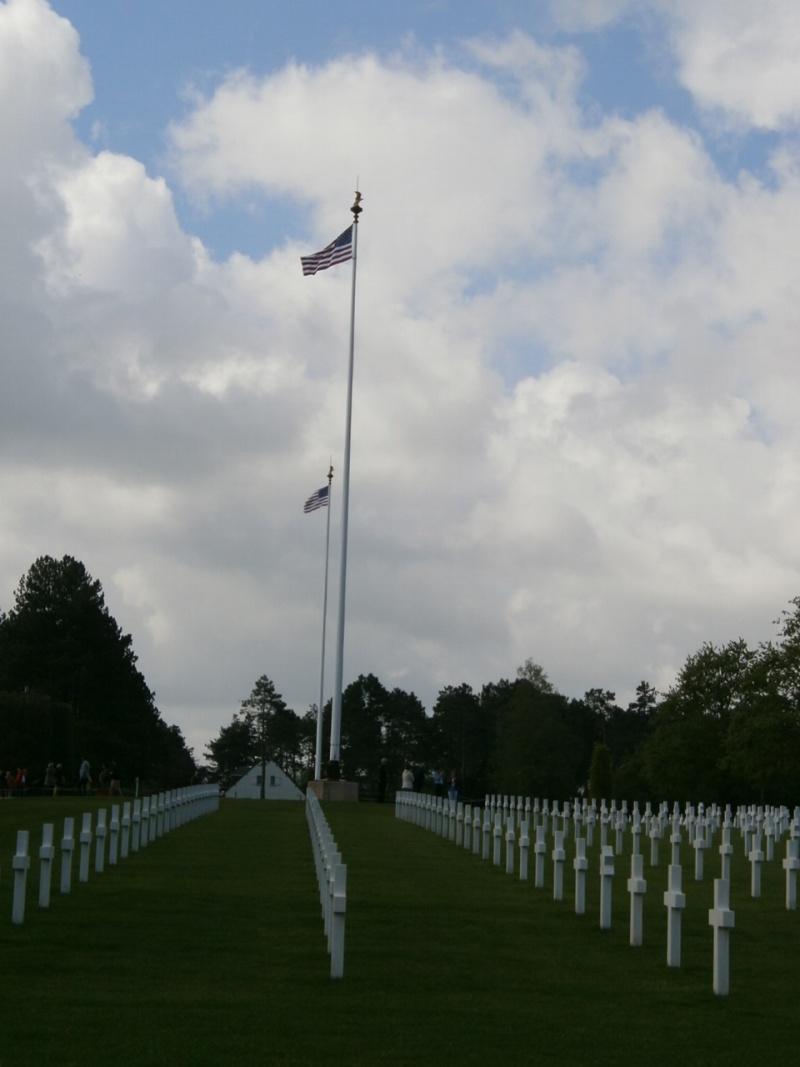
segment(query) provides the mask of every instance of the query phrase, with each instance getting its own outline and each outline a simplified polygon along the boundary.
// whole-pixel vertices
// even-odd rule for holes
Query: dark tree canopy
[[[366,676],[362,675],[345,688],[342,698],[340,746],[342,775],[348,779],[373,786],[379,760],[383,752],[383,739],[382,728],[386,717],[389,694],[376,676],[371,674]]]
[[[225,785],[237,770],[254,766],[258,756],[258,742],[253,722],[235,713],[230,723],[222,727],[218,735],[208,743],[206,755],[211,764],[213,775]]]
[[[589,776],[589,798],[599,805],[604,801],[609,801],[614,795],[614,784],[610,749],[605,744],[596,743],[593,750]]]
[[[515,685],[510,700],[499,709],[497,716],[495,750],[492,780],[497,791],[510,794],[565,799],[574,796],[585,776],[585,769],[581,764],[581,747],[577,735],[567,726],[566,713],[570,701],[561,695],[539,687],[525,678],[520,678]]]
[[[432,755],[434,763],[447,774],[455,769],[463,794],[469,795],[486,789],[486,764],[491,748],[493,725],[491,714],[482,707],[480,698],[466,683],[458,686],[448,686],[441,690],[433,709],[431,723],[433,744]]]
[[[9,758],[37,761],[52,759],[63,762],[68,781],[74,777],[79,759],[89,757],[96,775],[101,763],[116,759],[123,770],[123,780],[139,777],[166,787],[190,782],[195,765],[179,730],[162,722],[153,695],[136,665],[131,636],[124,634],[106,607],[101,583],[90,576],[82,562],[65,555],[60,561],[46,555],[36,560],[19,584],[12,609],[0,620],[0,692],[36,696],[41,715],[41,700],[50,701],[52,724],[35,753],[8,753]],[[56,708],[70,708],[69,724]]]

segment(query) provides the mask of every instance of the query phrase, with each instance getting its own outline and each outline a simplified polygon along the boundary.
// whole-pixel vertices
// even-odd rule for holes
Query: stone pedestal
[[[320,801],[336,801],[355,802],[359,801],[358,788],[358,783],[339,780],[322,779],[309,782],[309,787]]]

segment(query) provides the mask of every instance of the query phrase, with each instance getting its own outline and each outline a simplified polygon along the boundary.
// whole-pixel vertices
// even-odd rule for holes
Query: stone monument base
[[[309,781],[308,786],[320,801],[336,801],[355,802],[359,801],[358,788],[358,783],[339,780],[320,779]]]

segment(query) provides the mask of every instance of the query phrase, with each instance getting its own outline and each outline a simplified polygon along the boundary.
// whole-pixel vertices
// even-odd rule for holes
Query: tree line
[[[614,692],[594,687],[577,699],[558,692],[542,667],[529,658],[512,678],[489,682],[476,690],[466,684],[444,686],[429,712],[413,692],[385,687],[374,674],[359,675],[342,693],[341,776],[361,783],[363,796],[375,795],[380,760],[385,757],[396,787],[404,765],[457,774],[462,796],[478,799],[488,792],[567,799],[588,789],[592,795],[631,800],[795,803],[800,782],[800,596],[777,621],[777,638],[752,648],[741,638],[720,646],[707,643],[687,658],[673,685],[661,694],[644,680],[627,706],[618,705]],[[11,609],[0,616],[0,771],[26,766],[33,784],[51,760],[62,763],[68,783],[84,755],[97,767],[116,759],[128,784],[138,777],[150,787],[169,788],[189,782],[198,769],[178,727],[165,724],[138,666],[130,635],[124,635],[106,607],[102,587],[76,558],[43,556],[21,578]],[[302,786],[313,773],[317,717],[314,705],[301,716],[288,707],[269,677],[263,674],[207,750],[211,773],[223,782],[244,768],[272,758]],[[329,749],[330,703],[323,710],[323,753]]]
[[[529,658],[513,678],[491,682],[476,690],[466,684],[442,688],[429,714],[413,692],[385,687],[374,674],[361,675],[343,691],[341,726],[341,775],[360,784],[366,797],[376,794],[379,763],[385,756],[397,787],[404,765],[457,772],[462,796],[479,800],[486,792],[566,799],[585,793],[627,800],[796,803],[800,787],[800,597],[778,619],[777,639],[751,648],[741,638],[720,646],[707,643],[688,657],[673,685],[662,694],[645,680],[637,686],[635,698],[625,706],[618,705],[614,691],[593,688],[577,699],[558,692],[542,667]],[[316,731],[316,706],[301,716],[289,709],[266,674],[206,751],[213,768],[222,779],[268,755],[303,785],[313,772]],[[323,710],[323,753],[329,749],[330,702]]]

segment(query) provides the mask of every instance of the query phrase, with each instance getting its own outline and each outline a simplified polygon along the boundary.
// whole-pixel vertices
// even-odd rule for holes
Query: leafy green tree
[[[604,743],[606,740],[607,726],[614,712],[618,710],[615,703],[616,697],[614,692],[596,687],[587,691],[584,695],[583,702],[595,718],[600,728]]]
[[[770,647],[769,651],[775,651],[775,658],[772,662],[773,675],[776,689],[783,694],[795,705],[800,704],[800,597],[795,597],[791,602],[793,611],[783,611],[776,623],[780,627],[779,636],[774,649]]]
[[[726,727],[730,716],[752,692],[754,664],[759,652],[749,648],[743,639],[737,639],[719,647],[707,642],[703,644],[697,653],[689,656],[679,675],[675,687],[669,692],[679,697],[682,705],[696,709],[707,715],[717,719]]]
[[[303,788],[313,778],[316,759],[317,714],[317,705],[313,703],[300,719],[299,736],[299,749],[301,768],[296,779],[297,783]],[[323,725],[321,751],[326,751],[326,740],[329,736],[331,702],[328,700],[323,711]]]
[[[595,743],[602,737],[603,725],[595,710],[583,700],[565,698],[560,710],[560,716],[573,738],[576,751],[575,761],[576,779],[580,786],[585,787],[588,781],[590,764]]]
[[[131,635],[123,634],[106,607],[101,583],[90,576],[82,562],[65,555],[60,561],[45,555],[36,560],[17,587],[13,608],[0,621],[0,690],[12,693],[33,692],[47,697],[55,704],[70,705],[72,717],[71,732],[75,750],[65,756],[70,762],[86,753],[96,765],[113,758],[119,760],[126,776],[137,776],[163,786],[186,782],[185,768],[194,765],[188,748],[176,753],[183,739],[165,730],[153,696],[136,664]],[[178,782],[155,777],[177,762],[181,765]]]
[[[156,728],[158,739],[151,771],[151,781],[147,787],[158,788],[159,783],[170,783],[188,785],[193,782],[198,768],[178,725],[169,725],[159,718]]]
[[[644,748],[643,759],[646,774],[654,797],[681,802],[720,802],[725,798],[724,779],[721,769],[725,731],[722,721],[718,716],[708,715],[692,704],[682,702],[679,694],[668,693],[656,714],[653,731]]]
[[[51,760],[70,769],[74,762],[72,734],[72,715],[70,705],[54,703],[48,696],[34,692],[14,693],[0,692],[0,737],[2,741],[2,759],[10,762],[0,767],[0,775],[9,770],[15,771],[18,763],[28,771],[27,778],[29,784],[35,788],[41,784],[46,766]]]
[[[509,682],[484,687],[480,695],[475,694],[469,685],[448,686],[440,690],[431,715],[431,764],[442,769],[447,776],[454,769],[459,779],[461,795],[468,797],[480,797],[487,792],[489,767],[494,741],[494,721],[496,709],[507,697]]]
[[[211,772],[214,779],[220,781],[225,788],[237,770],[255,765],[258,755],[258,742],[253,721],[240,717],[239,713],[235,713],[230,723],[222,727],[219,734],[209,742],[205,754],[211,765]]]
[[[543,668],[539,664],[535,663],[531,657],[527,657],[523,665],[517,668],[517,678],[528,681],[534,688],[541,692],[545,693],[554,694],[556,691]]]
[[[520,679],[515,685],[508,701],[498,709],[495,728],[496,736],[491,780],[495,791],[554,799],[566,799],[574,795],[580,784],[580,748],[578,740],[565,723],[564,712],[569,701],[560,694],[542,691],[525,679]]]
[[[599,803],[604,800],[609,801],[614,798],[614,788],[611,752],[607,745],[597,742],[594,747],[589,776],[589,798]]]
[[[302,768],[302,750],[303,722],[287,705],[268,676],[262,675],[257,680],[249,696],[242,701],[239,710],[233,714],[232,719],[208,745],[206,755],[212,765],[212,773],[226,784],[236,772],[260,764],[262,769],[260,792],[260,799],[265,798],[266,764],[272,759],[295,778]]]
[[[723,767],[728,772],[734,788],[733,800],[752,800],[754,792],[766,803],[792,803],[796,796],[796,785],[800,775],[800,694],[796,688],[797,677],[794,661],[796,650],[793,639],[782,639],[777,644],[765,643],[748,657],[746,679],[741,699],[729,718],[724,745]]]
[[[293,710],[283,704],[274,709],[269,732],[269,742],[272,758],[292,776],[295,780],[302,765],[301,749],[302,743],[302,723],[300,718]]]
[[[261,765],[260,799],[265,799],[266,764],[270,758],[288,771],[292,771],[299,755],[300,725],[298,718],[287,706],[271,679],[262,674],[257,680],[250,694],[241,704],[239,715],[250,727],[255,743],[258,761]]]
[[[382,710],[381,721],[382,738],[381,755],[386,757],[391,762],[403,761],[415,766],[427,766],[430,759],[430,721],[420,700],[412,693],[408,693],[396,687],[387,696]]]
[[[642,748],[643,763],[654,796],[674,800],[731,801],[737,784],[731,778],[730,759],[726,757],[726,738],[733,716],[751,702],[758,686],[758,652],[749,648],[743,640],[739,639],[719,647],[706,642],[697,653],[689,656],[673,687],[668,691],[653,718],[651,735]]]
[[[641,719],[645,721],[650,719],[656,707],[658,700],[658,695],[654,687],[643,679],[636,688],[636,698],[629,704],[627,709],[630,713],[635,714]]]
[[[611,706],[604,723],[603,736],[610,751],[615,783],[615,797],[620,798],[641,799],[650,794],[641,758],[642,748],[652,732],[657,695],[652,686],[643,680],[637,688],[635,699],[624,709],[616,705]]]
[[[474,795],[481,797],[491,789],[491,769],[493,764],[497,735],[497,722],[501,711],[513,695],[517,682],[509,679],[501,679],[482,686],[480,694],[480,714],[472,739],[472,756],[475,787]]]
[[[360,783],[369,792],[377,790],[377,771],[383,744],[382,728],[386,717],[389,694],[375,675],[361,675],[344,690],[342,697],[340,744],[340,758],[342,778]]]
[[[797,796],[797,784],[800,779],[800,718],[796,709],[785,696],[777,694],[760,696],[740,707],[732,716],[725,740],[726,765],[737,782],[746,788],[751,799],[754,793],[762,803],[793,803]]]

